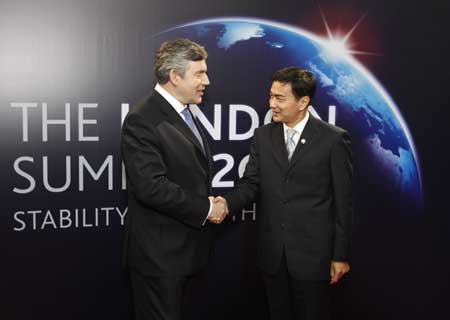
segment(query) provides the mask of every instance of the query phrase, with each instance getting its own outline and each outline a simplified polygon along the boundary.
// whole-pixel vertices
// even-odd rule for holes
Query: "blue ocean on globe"
[[[379,82],[356,59],[349,55],[337,55],[324,39],[299,28],[271,21],[248,18],[216,18],[189,23],[172,28],[157,35],[157,40],[162,41],[181,37],[188,38],[205,46],[209,54],[208,61],[209,73],[212,80],[207,96],[222,103],[241,103],[254,107],[263,120],[268,110],[268,91],[270,87],[270,77],[273,72],[283,67],[294,66],[309,69],[317,76],[318,85],[311,110],[314,115],[348,130],[352,137],[352,145],[358,173],[356,184],[375,183],[396,194],[404,196],[412,201],[422,201],[421,177],[418,157],[408,128],[393,100]]]

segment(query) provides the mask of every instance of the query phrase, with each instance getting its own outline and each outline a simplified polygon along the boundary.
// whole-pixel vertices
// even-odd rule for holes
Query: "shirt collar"
[[[181,115],[181,113],[186,107],[186,105],[184,105],[180,102],[172,95],[160,85],[157,83],[154,89],[174,108],[177,113]]]
[[[309,116],[309,112],[307,112],[305,116],[293,129],[294,129],[299,133],[298,137],[300,137],[305,127],[310,115]],[[286,134],[286,130],[289,128],[284,122],[283,124],[284,131]]]

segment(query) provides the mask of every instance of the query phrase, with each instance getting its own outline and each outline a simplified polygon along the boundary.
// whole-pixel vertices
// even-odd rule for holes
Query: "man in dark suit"
[[[126,218],[124,257],[130,270],[133,300],[136,319],[153,319],[176,320],[181,319],[183,301],[188,283],[205,267],[209,255],[212,239],[212,231],[209,222],[220,223],[227,213],[223,205],[219,203],[213,204],[211,198],[211,154],[205,137],[197,121],[189,109],[189,104],[197,104],[201,102],[204,91],[209,82],[206,63],[207,53],[203,47],[186,39],[177,39],[162,44],[155,58],[154,69],[157,84],[150,97],[129,112],[123,124],[122,139],[122,153],[127,175],[128,201],[128,213]]]
[[[313,73],[294,67],[289,67],[273,73],[269,104],[273,114],[273,122],[256,130],[245,172],[234,191],[225,196],[230,212],[236,212],[253,200],[257,201],[257,235],[258,264],[262,272],[267,294],[271,319],[289,320],[294,319],[329,319],[330,282],[335,283],[350,269],[348,264],[352,218],[352,162],[349,136],[346,131],[315,118],[307,110],[315,91],[316,83]],[[217,197],[216,202],[225,200]]]

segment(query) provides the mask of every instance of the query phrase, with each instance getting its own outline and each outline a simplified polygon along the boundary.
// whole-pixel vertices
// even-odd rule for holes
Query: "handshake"
[[[216,224],[220,224],[226,217],[229,213],[228,206],[226,199],[220,196],[216,197],[211,196],[207,197],[212,201],[212,208],[211,212],[207,218],[209,222]]]

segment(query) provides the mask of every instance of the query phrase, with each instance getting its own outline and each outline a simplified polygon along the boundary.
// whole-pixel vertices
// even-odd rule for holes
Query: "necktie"
[[[294,138],[298,133],[295,129],[291,128],[288,128],[286,132],[286,147],[287,149],[289,162],[291,159],[292,155],[294,152],[296,145]]]
[[[200,134],[194,122],[191,114],[189,111],[189,107],[185,107],[182,113],[184,116],[185,121],[199,142],[202,148],[203,149],[204,149],[203,142]]]

